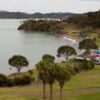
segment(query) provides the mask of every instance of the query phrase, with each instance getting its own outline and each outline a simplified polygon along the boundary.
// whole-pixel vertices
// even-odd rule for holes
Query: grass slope
[[[84,94],[80,95],[76,98],[79,100],[100,100],[100,92],[96,93]]]
[[[33,99],[25,97],[13,95],[1,94],[0,95],[0,100],[39,100],[37,99]]]
[[[99,96],[100,90],[100,67],[98,64],[95,69],[88,72],[84,72],[76,75],[77,76],[73,76],[71,80],[65,84],[63,94],[63,100],[100,100],[97,98],[100,98],[100,94]],[[9,88],[0,88],[0,92],[2,93],[11,94],[10,96],[15,95],[25,96],[33,98],[38,98],[39,100],[43,100],[41,99],[42,97],[42,86],[40,84],[36,83],[32,86],[17,87]],[[54,86],[54,100],[59,100],[59,87],[58,83],[55,83]],[[49,97],[49,87],[47,84],[46,92],[47,90],[46,94],[47,92],[47,97]],[[21,100],[25,100],[23,99],[18,99]],[[24,99],[27,100],[31,100],[29,99]],[[49,100],[49,98],[46,99]],[[1,100],[2,100],[4,99],[0,99]],[[10,99],[6,99],[8,100]],[[17,100],[16,98],[15,100]],[[5,99],[4,100],[7,100]]]

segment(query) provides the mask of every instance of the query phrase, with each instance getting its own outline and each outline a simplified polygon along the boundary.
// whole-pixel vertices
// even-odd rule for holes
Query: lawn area
[[[100,100],[100,92],[96,93],[84,94],[77,96],[77,100]]]
[[[66,95],[62,97],[64,97],[63,100],[100,100],[100,92],[92,92],[94,93],[89,93],[85,94],[87,93],[75,95]]]
[[[100,94],[99,96],[100,90],[100,66],[98,65],[97,65],[94,70],[88,71],[90,72],[85,72],[78,74],[77,75],[72,77],[70,81],[65,83],[63,94],[63,100],[100,100],[97,98],[100,98]],[[42,86],[40,84],[36,83],[34,85],[21,87],[5,88],[0,88],[0,93],[9,94],[11,95],[8,95],[0,95],[0,99],[0,100],[12,100],[13,97],[14,99],[15,97],[15,100],[32,100],[27,98],[16,96],[14,95],[26,96],[24,97],[39,98],[37,99],[31,99],[34,100],[43,100],[41,99],[42,97]],[[54,85],[54,96],[55,96],[54,100],[60,100],[58,99],[59,97],[59,84],[56,82]],[[47,91],[48,98],[49,97],[49,86],[47,85],[46,91]],[[11,98],[11,99],[5,99],[1,99],[2,98],[6,97],[8,96],[8,98],[12,97]],[[47,99],[48,100],[50,99],[47,98]],[[13,96],[12,95],[13,93]],[[20,99],[17,99],[18,98]],[[94,98],[96,99],[93,99]]]
[[[1,94],[0,95],[0,100],[39,100],[37,99],[30,98],[19,96],[13,95]]]

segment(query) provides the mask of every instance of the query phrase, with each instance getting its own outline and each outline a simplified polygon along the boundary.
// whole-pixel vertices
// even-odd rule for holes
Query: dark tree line
[[[92,26],[94,28],[100,28],[100,9],[99,11],[93,12],[91,12],[83,14],[74,15],[70,17],[67,19],[65,20],[69,23],[72,23],[79,26],[83,27]]]
[[[27,20],[23,22],[18,28],[19,30],[32,31],[39,31],[52,32],[58,30],[60,30],[64,28],[64,23],[63,22],[54,20],[55,21],[51,20],[37,20],[39,21],[33,20]]]
[[[53,18],[57,19],[58,18],[62,18],[67,16],[71,16],[75,13],[45,13],[47,14],[38,13],[30,14],[22,12],[11,12],[5,11],[1,11],[0,14],[0,18],[2,18],[9,19],[7,18],[11,19],[15,18],[13,19],[17,18],[15,19],[20,19],[33,18]]]

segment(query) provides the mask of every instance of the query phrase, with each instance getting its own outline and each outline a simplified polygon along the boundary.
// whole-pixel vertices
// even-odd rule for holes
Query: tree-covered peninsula
[[[63,34],[63,32],[59,30],[63,30],[65,26],[66,23],[62,21],[52,20],[37,20],[39,21],[33,20],[25,20],[27,21],[23,21],[23,22],[18,28],[18,30],[31,31],[38,31],[49,32],[53,32],[61,34]]]
[[[65,18],[64,18],[61,20],[60,21],[56,20],[36,20],[38,21],[34,20],[27,20],[22,22],[24,23],[20,23],[22,24],[18,27],[19,30],[32,31],[41,31],[52,32],[61,33],[61,34],[65,32],[66,33],[72,32],[75,31],[79,31],[81,33],[85,33],[83,34],[88,35],[90,33],[94,33],[99,27],[100,29],[100,11],[95,11],[97,12],[91,12],[82,14],[78,14]],[[62,32],[57,32],[59,31],[64,31]]]

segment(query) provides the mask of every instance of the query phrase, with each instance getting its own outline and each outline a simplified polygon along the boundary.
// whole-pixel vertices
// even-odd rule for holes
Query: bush
[[[82,62],[82,69],[86,71],[87,71],[93,68],[95,66],[91,64],[94,64],[91,62],[90,64],[90,61],[87,61],[85,58]]]
[[[29,70],[28,72],[32,77],[33,73],[33,70]]]
[[[15,84],[14,80],[12,79],[7,79],[7,86],[10,87],[14,86]]]
[[[67,65],[67,70],[70,74],[71,75],[75,75],[75,72],[73,68],[68,66]]]
[[[66,63],[66,61],[62,61],[61,63]]]
[[[31,84],[32,80],[33,79],[29,76],[26,75],[22,77],[21,80],[20,85],[26,85]]]
[[[76,66],[73,68],[76,73],[79,73],[80,72],[80,68]]]
[[[90,66],[91,64],[91,69],[94,69],[95,68],[95,64],[92,60],[90,61],[89,62]]]
[[[75,73],[79,73],[82,69],[81,63],[75,63],[73,68],[75,72]]]
[[[35,80],[34,76],[32,79],[32,82],[36,81]]]
[[[20,84],[21,86],[21,78],[17,77],[13,79],[15,80],[14,81],[15,85],[19,86]]]
[[[33,79],[29,76],[26,75],[20,78],[18,77],[14,79],[15,85],[19,86],[20,85],[26,85],[31,84],[32,80]]]
[[[1,74],[0,75],[0,86],[5,86],[7,81],[7,79],[5,75]]]

